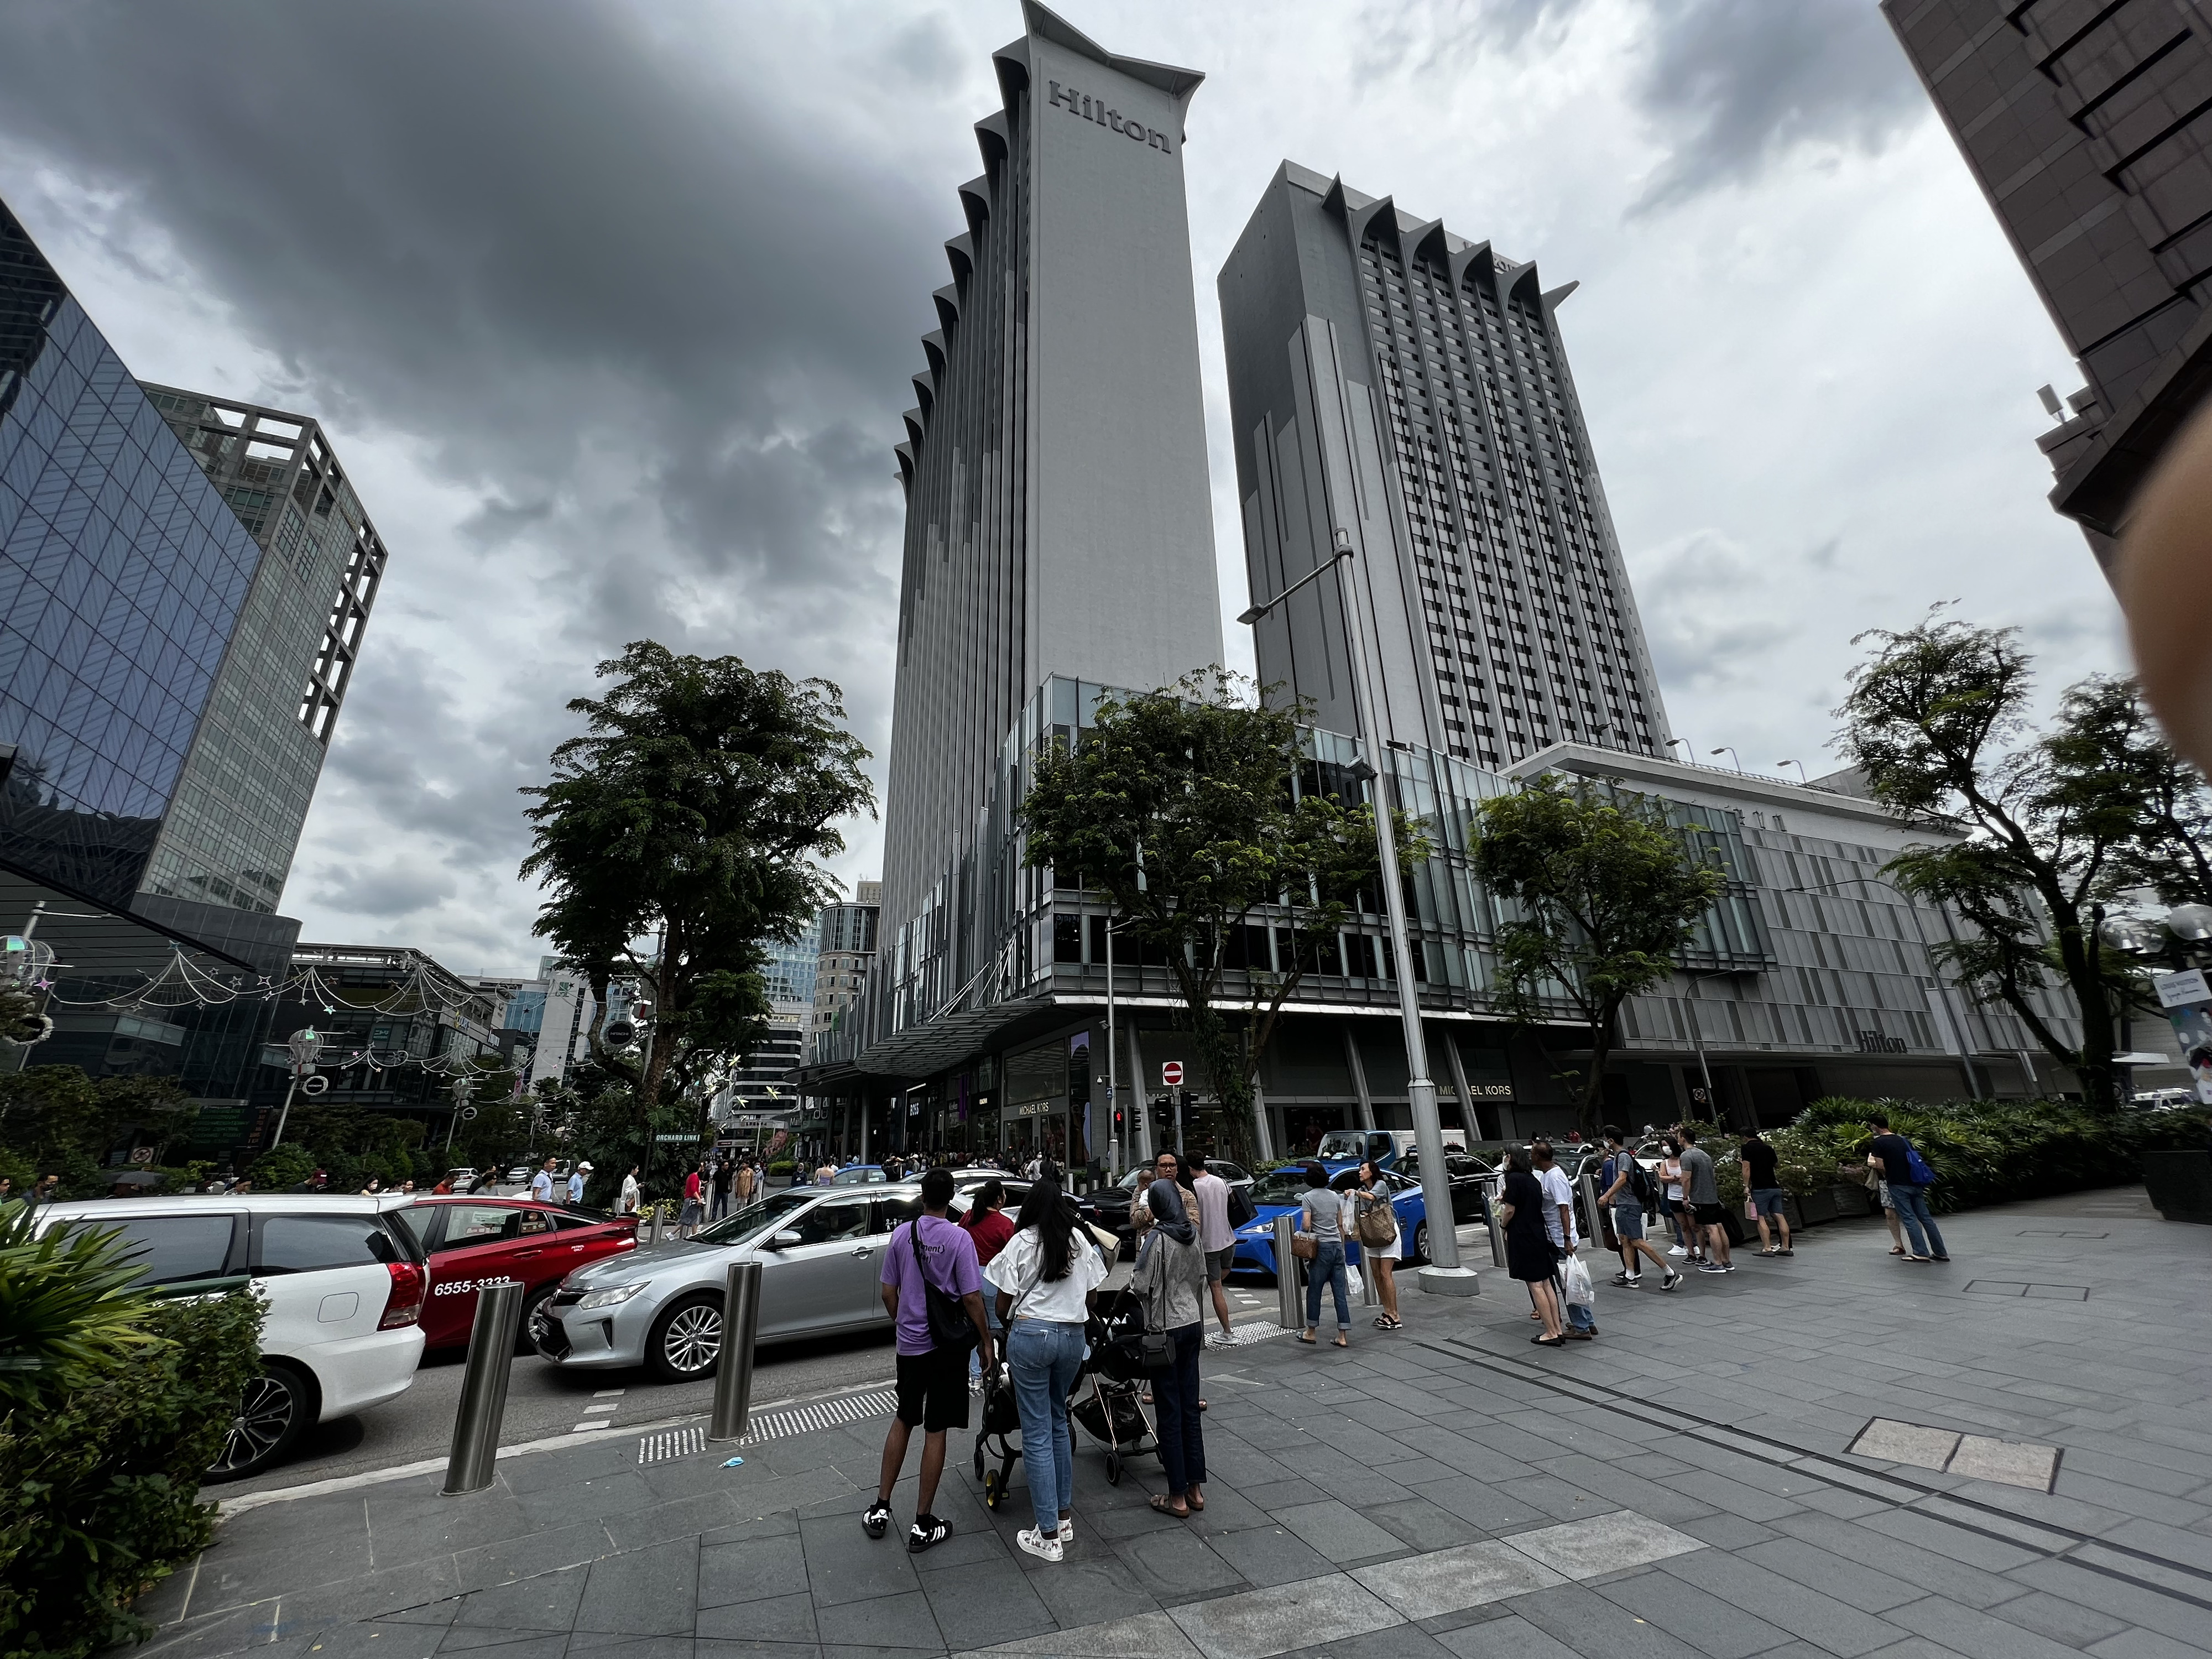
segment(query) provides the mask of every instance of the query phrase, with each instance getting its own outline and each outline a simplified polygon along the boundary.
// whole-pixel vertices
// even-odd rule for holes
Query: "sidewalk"
[[[737,1470],[720,1449],[641,1464],[639,1437],[613,1436],[503,1462],[494,1489],[449,1500],[429,1476],[263,1505],[225,1521],[216,1546],[141,1607],[164,1626],[146,1655],[401,1659],[495,1647],[502,1659],[737,1659],[1000,1651],[1102,1659],[1269,1659],[1277,1655],[1790,1655],[2154,1656],[2212,1651],[2212,1231],[2166,1224],[2125,1188],[1948,1218],[1949,1267],[1897,1261],[1877,1220],[1816,1229],[1788,1261],[1753,1260],[1668,1293],[1600,1289],[1600,1339],[1556,1352],[1529,1346],[1525,1297],[1477,1251],[1484,1294],[1470,1302],[1409,1297],[1406,1332],[1385,1337],[1361,1321],[1348,1353],[1279,1340],[1206,1354],[1208,1509],[1181,1523],[1145,1508],[1160,1471],[1148,1456],[1109,1487],[1097,1449],[1077,1436],[1076,1544],[1055,1567],[1013,1547],[1029,1514],[1018,1464],[1010,1505],[986,1512],[958,1434],[938,1504],[955,1534],[921,1558],[860,1533],[884,1426],[880,1417],[745,1446]],[[914,1505],[910,1476],[894,1501],[902,1528]]]

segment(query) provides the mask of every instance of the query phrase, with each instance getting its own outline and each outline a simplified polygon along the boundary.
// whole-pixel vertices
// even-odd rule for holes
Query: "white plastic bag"
[[[1355,1265],[1346,1265],[1347,1299],[1358,1301],[1364,1294],[1364,1283],[1360,1268]]]
[[[1561,1260],[1559,1268],[1565,1303],[1571,1306],[1592,1306],[1595,1299],[1594,1285],[1587,1267],[1578,1255],[1570,1255]]]

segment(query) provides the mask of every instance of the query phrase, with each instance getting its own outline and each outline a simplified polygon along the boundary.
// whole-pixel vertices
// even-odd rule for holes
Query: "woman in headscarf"
[[[1152,1223],[1140,1243],[1130,1287],[1143,1298],[1148,1329],[1167,1333],[1172,1352],[1169,1365],[1151,1373],[1152,1390],[1158,1405],[1158,1437],[1169,1492],[1150,1499],[1152,1509],[1180,1519],[1204,1508],[1204,1458],[1199,1367],[1206,1290],[1206,1262],[1193,1217],[1177,1185],[1180,1161],[1170,1152],[1156,1160],[1154,1179],[1144,1197]]]

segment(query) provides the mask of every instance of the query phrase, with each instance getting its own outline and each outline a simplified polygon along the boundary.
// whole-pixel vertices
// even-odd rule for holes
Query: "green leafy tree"
[[[1579,1090],[1578,1118],[1585,1139],[1594,1139],[1602,1115],[1604,1071],[1618,1037],[1620,1009],[1626,1000],[1666,981],[1701,919],[1724,892],[1725,877],[1668,817],[1663,803],[1605,784],[1543,777],[1516,792],[1482,801],[1472,826],[1471,860],[1474,873],[1498,897],[1516,902],[1520,914],[1503,921],[1498,928],[1498,1007],[1523,1022],[1549,1018],[1560,1001],[1573,1008],[1588,1030],[1590,1051]]]
[[[551,782],[529,790],[534,846],[520,871],[550,890],[535,927],[603,992],[617,974],[643,984],[654,1006],[634,1087],[633,1114],[642,1121],[670,1075],[748,1054],[764,1034],[768,1006],[759,975],[764,939],[793,939],[836,888],[816,860],[843,850],[838,822],[874,807],[872,787],[860,769],[868,753],[845,729],[840,690],[829,682],[753,670],[733,656],[702,659],[643,641],[598,668],[617,682],[605,696],[571,702],[588,729],[553,752]]]
[[[140,1076],[91,1078],[76,1066],[43,1066],[0,1076],[0,1144],[40,1171],[62,1174],[64,1196],[95,1196],[106,1190],[100,1164],[109,1149],[133,1129],[155,1149],[155,1163],[164,1162],[169,1147],[181,1142],[199,1110],[175,1079]]]
[[[1082,884],[1109,899],[1124,936],[1164,953],[1199,1058],[1223,1109],[1233,1156],[1248,1162],[1254,1155],[1254,1082],[1285,1003],[1351,915],[1353,897],[1378,879],[1376,842],[1370,809],[1295,784],[1306,764],[1299,726],[1310,713],[1303,704],[1269,705],[1253,698],[1249,684],[1218,667],[1101,706],[1096,722],[1073,747],[1050,744],[1038,753],[1020,812],[1030,866],[1081,872]],[[1292,958],[1277,969],[1247,967],[1248,999],[1224,994],[1232,951],[1254,918],[1294,935]],[[1427,855],[1427,843],[1401,815],[1396,823],[1406,870]],[[1233,1025],[1222,1014],[1224,1002],[1240,1001],[1244,1017]]]
[[[2212,794],[2202,774],[2166,741],[2133,678],[2098,675],[2087,678],[2064,693],[2057,722],[2045,740],[2058,798],[2084,811],[2110,811],[2126,830],[2116,850],[2112,886],[2116,890],[2150,888],[2166,905],[2212,902]]]
[[[2116,1038],[2118,1016],[2143,995],[2136,970],[2096,940],[2101,903],[2154,866],[2187,891],[2195,859],[2155,817],[2162,791],[2171,792],[2175,828],[2201,821],[2173,769],[2153,752],[2139,714],[2113,682],[2088,682],[2068,693],[2053,730],[2039,738],[2029,729],[2033,669],[2014,630],[1978,628],[1933,615],[1909,631],[1875,630],[1872,655],[1855,671],[1843,706],[1841,748],[1864,775],[1872,795],[1901,818],[1943,824],[1965,836],[1911,848],[1884,866],[1902,889],[1922,901],[1949,906],[1970,925],[1966,936],[1935,945],[1980,1002],[2009,1007],[2051,1058],[2074,1072],[2089,1103],[2117,1103]],[[2046,1015],[2036,993],[2056,985],[2072,1004],[2081,1035],[2075,1042]]]

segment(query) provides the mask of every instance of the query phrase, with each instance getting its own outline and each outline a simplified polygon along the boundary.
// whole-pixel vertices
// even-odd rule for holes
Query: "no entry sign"
[[[1162,1063],[1162,1082],[1164,1087],[1173,1088],[1181,1086],[1183,1081],[1184,1069],[1182,1063],[1179,1061],[1171,1060]]]

